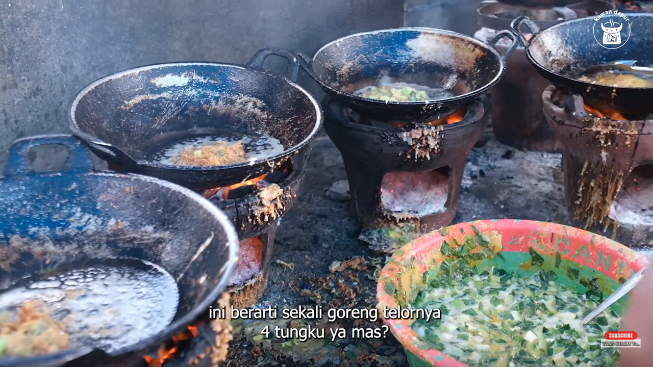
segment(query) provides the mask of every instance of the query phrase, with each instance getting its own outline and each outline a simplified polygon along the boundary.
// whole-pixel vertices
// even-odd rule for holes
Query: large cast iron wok
[[[602,39],[601,21],[597,22],[594,18],[584,18],[561,23],[541,31],[534,23],[522,16],[513,21],[512,28],[520,34],[520,38],[526,49],[527,58],[540,74],[558,88],[566,89],[582,96],[587,104],[597,106],[609,104],[612,109],[624,114],[641,115],[650,113],[653,97],[653,88],[627,88],[597,85],[582,81],[577,79],[588,67],[620,60],[636,60],[638,66],[653,66],[653,28],[653,14],[627,14],[631,30],[629,39],[626,27],[622,31],[622,43],[620,48],[605,48],[599,43]],[[533,35],[529,40],[524,33],[529,33]],[[527,27],[528,31],[524,32],[522,25]],[[610,18],[603,18],[606,22]],[[616,19],[613,14],[612,19]]]
[[[245,66],[211,63],[177,63],[147,66],[121,72],[96,81],[81,91],[74,100],[69,115],[69,126],[74,135],[84,140],[99,157],[129,172],[142,174],[170,181],[195,190],[199,190],[233,184],[268,172],[298,150],[309,143],[321,127],[323,116],[318,103],[309,93],[295,84],[300,64],[291,52],[278,49],[262,49]],[[166,142],[202,134],[240,137],[255,134],[262,134],[278,139],[285,149],[282,153],[250,162],[214,167],[187,167],[163,164],[152,159],[151,154]],[[271,55],[283,56],[289,63],[287,77],[273,75],[263,70],[265,59]]]
[[[311,63],[312,70],[310,74],[328,95],[362,115],[382,121],[409,121],[418,122],[438,119],[452,113],[465,104],[486,92],[499,81],[505,72],[506,60],[519,45],[516,35],[509,31],[501,31],[486,44],[471,37],[449,31],[424,28],[402,28],[354,34],[334,41],[322,47],[314,56]],[[365,87],[376,86],[381,78],[395,82],[416,84],[432,88],[444,88],[455,93],[454,97],[426,101],[406,102],[389,102],[361,97],[355,93]],[[502,55],[492,47],[505,36],[514,41],[506,54]]]
[[[89,152],[80,141],[72,136],[54,135],[17,140],[10,150],[4,177],[0,182],[0,294],[22,279],[84,261],[117,261],[110,258],[128,258],[146,260],[163,268],[176,280],[179,291],[177,312],[171,324],[162,331],[122,349],[111,353],[89,348],[73,349],[54,354],[27,358],[0,358],[0,366],[42,367],[49,366],[108,366],[129,365],[144,355],[156,352],[161,343],[178,334],[205,312],[223,291],[237,261],[238,243],[236,232],[228,218],[207,200],[180,186],[146,176],[93,171]],[[67,167],[60,171],[35,173],[28,167],[28,154],[31,148],[43,144],[60,144],[69,148]]]

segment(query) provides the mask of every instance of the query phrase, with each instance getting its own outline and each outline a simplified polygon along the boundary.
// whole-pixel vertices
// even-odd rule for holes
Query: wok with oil
[[[362,115],[380,121],[422,122],[436,120],[447,116],[491,89],[505,75],[506,61],[519,45],[515,34],[510,31],[502,31],[486,43],[452,31],[424,28],[400,28],[361,33],[338,39],[322,47],[313,57],[309,74],[329,96]],[[358,92],[368,86],[384,86],[384,82],[417,85],[444,93],[425,101],[412,101],[404,102],[379,100],[364,97]],[[514,41],[505,54],[501,55],[493,46],[505,36]]]
[[[634,115],[648,115],[651,111],[650,103],[653,98],[653,88],[634,88],[600,85],[578,79],[590,66],[607,64],[620,60],[636,60],[638,66],[653,66],[653,53],[649,52],[653,45],[653,14],[629,14],[627,21],[620,17],[613,15],[596,20],[596,18],[585,18],[563,22],[541,31],[532,21],[525,17],[516,18],[512,23],[512,28],[519,33],[521,42],[525,45],[528,60],[543,77],[547,79],[556,87],[570,91],[582,96],[586,104],[593,106],[609,105],[614,110],[623,114]],[[620,29],[620,44],[604,45],[602,23],[611,21],[624,24]]]
[[[83,89],[74,100],[69,115],[69,126],[74,135],[84,140],[96,155],[128,172],[147,175],[169,181],[197,191],[234,184],[270,172],[311,141],[321,128],[323,117],[318,103],[311,95],[295,83],[301,65],[293,53],[277,48],[267,48],[258,51],[245,66],[222,63],[175,63],[146,66],[125,71],[100,79]],[[284,147],[274,153],[251,160],[217,166],[183,166],[154,159],[153,155],[163,146],[176,144],[185,139],[193,136],[226,136],[241,139],[249,137],[263,136],[275,139]],[[283,57],[289,62],[286,76],[275,75],[263,69],[264,62],[271,55]]]
[[[0,298],[7,295],[14,286],[30,278],[52,274],[65,267],[88,263],[111,265],[136,261],[148,262],[168,273],[179,294],[177,303],[167,325],[150,325],[159,330],[114,350],[106,350],[87,345],[71,345],[69,349],[52,354],[26,357],[0,358],[0,366],[42,367],[57,366],[112,366],[127,365],[157,351],[160,345],[181,332],[198,319],[222,293],[237,261],[238,241],[235,229],[225,215],[204,198],[180,186],[146,176],[94,171],[89,152],[80,141],[72,136],[52,135],[17,140],[10,149],[4,177],[0,181]],[[68,160],[63,170],[37,173],[29,167],[28,157],[33,146],[60,144],[68,148]],[[106,307],[115,307],[115,300],[125,298],[116,293],[103,295]],[[122,291],[134,294],[148,286],[149,277],[138,280],[141,287]],[[106,326],[115,327],[109,320]],[[149,294],[142,294],[148,300]]]

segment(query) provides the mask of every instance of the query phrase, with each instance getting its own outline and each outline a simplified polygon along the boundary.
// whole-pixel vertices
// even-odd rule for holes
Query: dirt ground
[[[268,288],[262,300],[254,307],[261,308],[272,306],[293,308],[302,305],[310,307],[318,304],[326,308],[343,304],[355,308],[374,307],[376,286],[374,272],[382,268],[385,258],[370,251],[364,242],[358,240],[359,228],[352,214],[349,200],[324,194],[334,183],[347,179],[340,153],[323,131],[312,144],[313,149],[302,190],[294,207],[285,214],[278,230],[275,245],[275,253]],[[507,218],[540,220],[566,223],[567,219],[560,166],[562,157],[556,153],[520,152],[495,141],[490,126],[469,157],[455,223],[480,219],[494,219]],[[327,328],[335,326],[325,321],[298,320],[291,322],[279,320],[234,320],[235,340],[231,343],[229,360],[221,366],[239,367],[267,366],[408,366],[403,350],[390,332],[382,339],[342,339],[331,342],[328,330],[325,339],[310,339],[304,342],[294,339],[278,339],[272,333],[267,336],[260,334],[263,329],[306,327]],[[355,326],[380,327],[382,322],[358,321]],[[336,323],[337,327],[351,328],[355,323],[351,320],[343,320]]]

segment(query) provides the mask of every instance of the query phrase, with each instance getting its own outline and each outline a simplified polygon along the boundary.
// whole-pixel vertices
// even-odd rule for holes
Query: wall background
[[[4,166],[7,149],[15,139],[32,135],[67,132],[67,111],[76,93],[89,83],[106,75],[141,65],[181,61],[201,61],[246,63],[257,50],[266,46],[276,46],[300,51],[310,56],[321,46],[337,38],[358,32],[405,26],[423,26],[448,29],[471,34],[477,29],[475,11],[478,0],[184,0],[160,0],[154,1],[122,0],[85,1],[77,0],[0,0],[0,167]],[[320,89],[304,77],[300,83],[313,93],[321,97]],[[279,62],[270,62],[271,70],[278,70],[283,66]]]

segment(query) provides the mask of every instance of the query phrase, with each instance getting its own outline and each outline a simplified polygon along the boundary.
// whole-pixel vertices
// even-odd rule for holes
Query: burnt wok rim
[[[418,32],[426,34],[431,34],[451,36],[460,40],[469,42],[474,44],[482,49],[490,51],[496,58],[499,64],[499,69],[493,79],[486,84],[467,93],[460,95],[447,98],[432,100],[408,102],[386,101],[368,98],[345,92],[325,83],[323,80],[315,75],[315,80],[324,88],[335,94],[346,96],[351,99],[364,102],[400,106],[418,106],[441,105],[458,102],[469,98],[490,89],[500,81],[505,73],[506,69],[506,64],[502,56],[493,46],[469,36],[456,32],[451,31],[425,27],[401,27],[403,28],[385,29],[358,33],[349,35],[330,42],[323,46],[314,54],[311,64],[311,69],[316,60],[321,53],[328,48],[333,46],[338,43],[348,39],[371,35],[386,33]]]
[[[239,257],[239,241],[237,233],[231,221],[224,212],[209,201],[191,190],[176,184],[149,176],[130,173],[123,174],[101,171],[91,171],[86,174],[101,177],[107,177],[116,178],[125,181],[141,181],[171,191],[178,192],[196,203],[210,214],[219,223],[227,238],[224,251],[229,251],[228,261],[223,265],[222,276],[218,283],[198,305],[192,308],[183,316],[172,322],[162,331],[140,340],[129,346],[107,354],[110,358],[128,355],[144,355],[159,347],[161,343],[180,333],[198,319],[202,313],[207,312],[210,305],[214,303],[227,288],[227,283],[234,271]],[[46,364],[50,365],[59,359],[62,364],[83,356],[97,349],[86,347],[74,349],[69,349],[56,353],[36,356],[0,358],[0,366],[5,367],[31,365],[37,366]],[[60,176],[62,172],[50,171],[37,174],[41,176]],[[23,176],[15,176],[3,178],[3,180],[8,181],[19,179]],[[30,139],[34,137],[27,137],[16,141]]]
[[[303,141],[289,148],[284,148],[284,152],[276,155],[253,161],[247,161],[230,165],[212,166],[179,166],[162,164],[141,159],[137,160],[130,157],[139,167],[155,168],[181,172],[212,172],[230,169],[250,167],[275,161],[283,158],[309,144],[321,129],[324,118],[320,105],[313,96],[299,85],[284,76],[276,75],[266,70],[260,70],[248,68],[242,65],[227,63],[195,62],[173,62],[175,63],[153,64],[129,69],[103,77],[86,86],[75,96],[68,113],[69,128],[75,136],[90,143],[102,146],[111,146],[121,150],[126,154],[123,149],[93,136],[83,131],[79,128],[75,114],[79,103],[95,88],[109,81],[144,71],[175,67],[194,66],[210,66],[218,68],[231,68],[263,75],[278,81],[287,83],[310,101],[314,108],[315,116],[312,129]]]
[[[562,22],[542,30],[531,38],[527,47],[525,47],[526,51],[526,55],[530,63],[538,68],[552,77],[563,80],[568,85],[572,85],[578,89],[585,89],[589,84],[594,88],[610,88],[610,90],[619,91],[628,91],[635,92],[651,90],[651,87],[646,88],[624,87],[616,87],[599,84],[593,84],[588,82],[584,82],[572,77],[556,72],[536,61],[532,54],[530,46],[545,32],[555,33],[557,28],[568,27],[573,27],[576,23],[587,22],[595,22],[594,17],[586,17]],[[653,18],[653,13],[627,13],[628,18]],[[549,49],[547,42],[542,42],[543,45],[547,45],[547,49]],[[555,83],[560,83],[560,81],[556,81]]]

